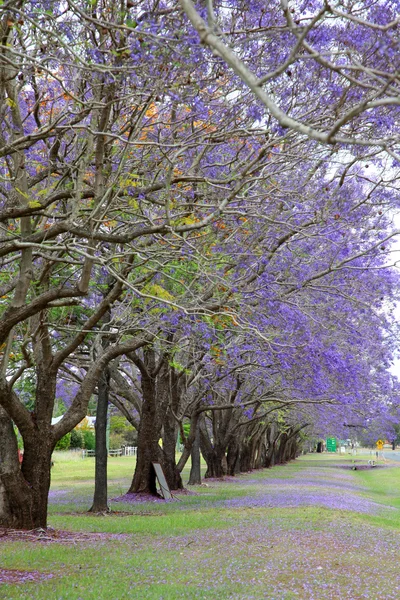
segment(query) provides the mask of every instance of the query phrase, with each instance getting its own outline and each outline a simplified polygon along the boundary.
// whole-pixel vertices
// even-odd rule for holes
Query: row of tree
[[[180,7],[155,0],[125,3],[20,0],[1,4],[0,84],[1,104],[0,155],[0,525],[27,528],[46,526],[51,457],[55,444],[84,418],[91,396],[97,394],[95,511],[107,507],[105,423],[108,403],[112,401],[138,431],[138,457],[130,492],[156,492],[152,462],[161,462],[172,490],[182,486],[181,470],[191,454],[197,466],[199,446],[207,463],[207,476],[219,476],[291,459],[306,425],[321,433],[367,427],[378,414],[387,429],[396,418],[397,387],[388,370],[397,339],[392,312],[399,282],[390,257],[398,195],[396,187],[398,173],[370,133],[391,106],[386,97],[351,112],[353,86],[363,88],[363,78],[329,63],[323,41],[315,41],[326,64],[305,62],[308,35],[325,39],[332,28],[330,11],[314,18],[306,11],[298,27],[283,26],[281,9],[234,2],[220,10],[207,2],[209,23],[200,39],[214,49],[208,54]],[[280,118],[269,104],[265,113],[248,92],[246,76],[230,75],[219,42],[260,76],[259,89],[271,85],[287,116]],[[335,133],[350,126],[365,131],[364,143],[350,146],[351,139]],[[62,399],[68,409],[56,425],[51,424],[56,399]],[[13,422],[24,440],[24,459],[20,470]],[[185,446],[177,465],[174,452],[179,431]],[[365,27],[351,16],[337,28]],[[328,139],[318,139],[315,128],[333,129]],[[307,131],[295,124],[308,115],[312,122]],[[383,26],[372,30],[382,37],[392,30]],[[382,122],[387,136],[396,120]],[[386,59],[378,55],[375,78]],[[369,54],[365,49],[365,71],[370,75]],[[332,93],[344,98],[332,106]],[[286,20],[292,18],[282,3]]]

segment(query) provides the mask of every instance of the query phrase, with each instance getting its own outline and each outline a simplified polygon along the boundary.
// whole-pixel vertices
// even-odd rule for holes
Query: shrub
[[[119,449],[124,443],[125,441],[124,434],[110,433],[109,442],[109,449],[113,450],[114,449]]]
[[[87,429],[82,431],[84,443],[84,448],[88,450],[94,450],[95,448],[95,435],[93,431]]]
[[[73,429],[71,432],[71,437],[70,448],[83,448],[84,446],[84,437],[82,431],[78,429]]]
[[[136,429],[132,428],[132,430],[125,432],[123,436],[123,443],[129,446],[136,446],[137,444],[137,433]]]
[[[55,447],[55,450],[68,450],[70,446],[71,438],[71,433],[68,433],[60,439],[57,443]]]
[[[112,415],[110,419],[110,448],[112,448],[111,444],[111,440],[112,436],[117,435],[121,436],[121,441],[118,447],[124,444],[131,445],[135,445],[137,441],[137,432],[133,426],[128,422],[124,416],[120,415]]]

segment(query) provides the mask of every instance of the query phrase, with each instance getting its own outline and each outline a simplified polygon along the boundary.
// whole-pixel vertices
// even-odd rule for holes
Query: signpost
[[[326,446],[327,452],[336,452],[337,448],[337,442],[336,438],[327,438],[326,442]]]
[[[379,459],[379,458],[386,462],[383,452],[384,444],[385,444],[384,440],[380,439],[376,442],[376,458]]]
[[[154,468],[157,479],[160,486],[160,490],[162,495],[163,495],[164,499],[171,499],[172,495],[168,485],[164,474],[161,465],[158,463],[152,463]]]

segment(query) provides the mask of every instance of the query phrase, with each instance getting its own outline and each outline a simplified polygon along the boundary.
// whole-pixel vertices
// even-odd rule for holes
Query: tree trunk
[[[178,424],[171,411],[168,409],[164,422],[162,440],[163,438],[164,471],[167,481],[171,490],[183,489],[183,484],[180,472],[178,471],[176,461],[176,448],[178,429]]]
[[[157,413],[157,401],[155,379],[150,373],[154,368],[154,364],[147,364],[148,370],[141,370],[141,383],[143,400],[138,433],[137,450],[137,459],[135,471],[128,493],[149,493],[157,496],[156,477],[152,462],[160,462],[161,454],[161,449],[159,445],[159,441],[161,433],[161,425],[158,424]],[[148,362],[154,363],[154,352],[148,352]]]
[[[162,430],[166,418],[166,414],[171,402],[170,375],[170,367],[167,355],[161,355],[157,365],[156,352],[152,349],[145,349],[143,362],[136,356],[131,358],[141,371],[142,404],[138,434],[137,449],[137,463],[132,483],[128,493],[149,493],[157,496],[156,479],[155,472],[152,463],[157,462],[161,464],[168,484],[171,489],[176,489],[176,483],[181,478],[176,468],[169,470],[165,460],[165,454],[159,444]]]
[[[158,441],[161,433],[157,431],[155,425],[155,399],[150,400],[146,398],[143,404],[138,434],[137,449],[137,459],[135,471],[131,486],[127,493],[149,493],[157,496],[156,479],[155,472],[152,463],[160,460],[160,449]]]
[[[224,468],[223,459],[226,455],[223,453],[219,453],[215,452],[209,455],[204,456],[207,464],[207,469],[205,474],[205,478],[223,478],[226,474],[226,469]]]
[[[244,473],[251,471],[251,444],[249,439],[245,438],[241,444],[240,461],[240,472]]]
[[[31,529],[40,527],[47,528],[48,495],[50,486],[51,458],[55,443],[51,426],[51,413],[54,401],[55,379],[51,373],[47,372],[47,389],[45,383],[44,371],[37,367],[38,379],[36,391],[37,398],[34,412],[30,416],[29,422],[24,422],[24,428],[20,429],[24,442],[24,451],[21,469],[19,467],[17,442],[10,419],[5,412],[1,410],[1,444],[0,455],[1,461],[0,468],[4,515],[3,524],[16,528]],[[12,390],[6,385],[2,385],[2,393],[12,394]]]
[[[256,468],[257,461],[259,457],[259,442],[260,440],[258,435],[253,434],[251,439],[250,448],[250,469],[248,470],[252,470]]]
[[[288,457],[288,461],[293,460],[297,457],[298,453],[298,441],[296,437],[293,437],[293,438],[289,440],[287,452]]]
[[[177,467],[180,473],[181,473],[191,455],[191,450],[196,438],[199,434],[198,431],[200,414],[196,412],[192,414],[190,424],[190,432],[188,436],[184,442],[184,448],[181,456],[178,462]]]
[[[192,447],[191,452],[191,467],[189,480],[188,485],[201,485],[201,468],[200,445],[200,434],[198,425],[197,421],[195,437]]]
[[[279,439],[280,433],[277,428],[275,423],[271,423],[267,430],[266,435],[267,448],[264,463],[264,467],[267,468],[273,467],[275,463],[276,447],[278,439]]]
[[[107,368],[102,374],[99,380],[98,389],[98,398],[96,414],[95,431],[95,450],[95,488],[93,502],[89,512],[105,512],[109,511],[108,501],[107,478],[107,463],[108,459],[107,436],[107,424],[109,397],[109,373]]]
[[[286,458],[286,449],[288,440],[288,436],[286,432],[283,432],[280,437],[279,443],[279,447],[278,447],[275,460],[275,464],[283,464],[287,461]]]
[[[260,442],[259,449],[259,458],[257,462],[256,468],[258,469],[262,469],[264,467],[266,459],[267,451],[266,441],[265,434],[264,434]]]
[[[262,467],[264,454],[263,453],[263,442],[262,435],[258,435],[255,441],[254,440],[253,453],[253,461],[252,468],[255,469],[261,469]]]
[[[161,403],[161,409],[165,416],[160,415],[163,422],[163,444],[165,472],[166,478],[171,490],[183,489],[183,484],[180,471],[177,466],[176,459],[176,448],[178,437],[179,425],[174,415],[178,413],[181,400],[180,391],[180,380],[173,368],[167,363],[159,375],[163,376],[160,383],[162,383],[164,400]]]
[[[205,478],[222,478],[226,473],[226,464],[225,449],[218,444],[214,440],[214,444],[211,442],[205,421],[204,415],[202,415],[199,422],[200,436],[200,444],[201,452],[206,462],[207,466]]]
[[[240,471],[240,443],[237,438],[233,438],[231,442],[228,447],[227,456],[227,471],[228,475],[232,476],[237,475]]]
[[[0,526],[3,527],[17,529],[33,529],[36,525],[33,516],[33,495],[32,490],[27,483],[22,474],[18,457],[18,451],[17,442],[11,420],[5,411],[0,407]]]
[[[24,478],[31,490],[33,499],[32,512],[33,528],[47,528],[48,496],[50,487],[51,475],[51,465],[52,453],[55,445],[49,433],[44,435],[42,431],[36,435],[30,436],[25,436],[24,443],[24,452],[21,472]]]

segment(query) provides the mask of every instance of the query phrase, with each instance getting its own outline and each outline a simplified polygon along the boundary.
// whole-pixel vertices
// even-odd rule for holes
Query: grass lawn
[[[93,492],[94,459],[59,453],[56,457],[52,475],[49,527],[70,532],[68,537],[62,540],[33,537],[7,542],[7,536],[0,538],[0,599],[7,599],[69,600],[128,599],[154,600],[203,599],[255,599],[354,600],[363,598],[384,600],[400,598],[400,585],[397,562],[400,551],[400,467],[389,463],[383,468],[351,471],[354,458],[364,465],[370,456],[307,455],[286,466],[251,473],[226,481],[209,481],[206,486],[191,488],[195,494],[178,496],[173,502],[151,502],[132,504],[111,501],[112,514],[104,516],[87,515]],[[118,457],[109,460],[110,498],[124,494],[130,483],[134,465],[132,457]],[[1,582],[5,571],[14,573],[20,582],[10,585]]]

